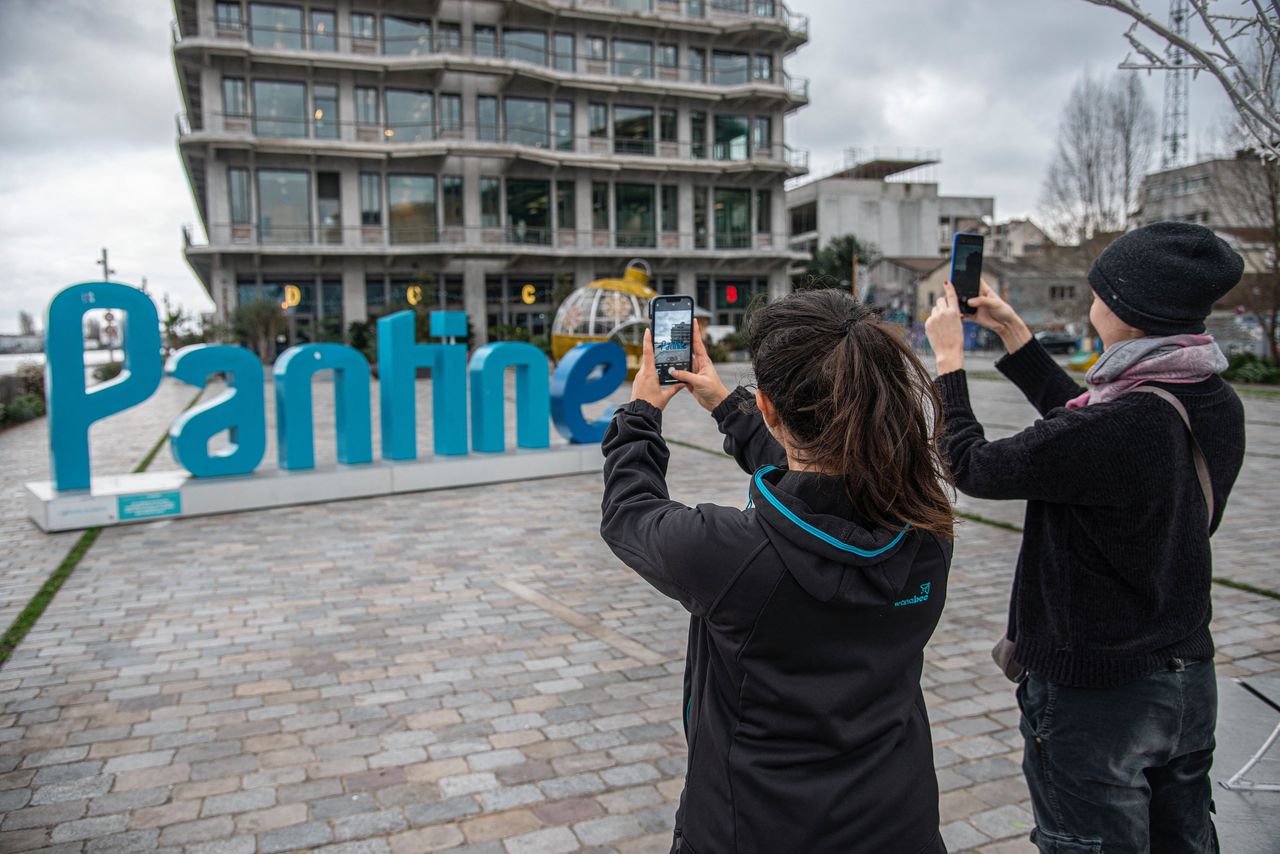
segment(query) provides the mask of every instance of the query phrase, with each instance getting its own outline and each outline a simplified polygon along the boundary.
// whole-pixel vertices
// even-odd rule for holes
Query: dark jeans
[[[1025,745],[1023,768],[1030,789],[1036,823],[1031,839],[1044,854],[1213,854],[1220,850],[1210,813],[1213,809],[1209,771],[1212,761],[1217,704],[1214,663],[1173,661],[1167,668],[1115,689],[1085,689],[1058,685],[1033,672],[1016,690]]]

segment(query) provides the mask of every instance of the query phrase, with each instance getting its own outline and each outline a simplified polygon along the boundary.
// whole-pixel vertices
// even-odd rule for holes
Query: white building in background
[[[785,193],[791,249],[809,254],[841,236],[853,233],[861,242],[874,244],[883,257],[938,257],[950,252],[952,236],[958,231],[975,231],[994,218],[994,199],[989,197],[956,197],[940,195],[931,168],[939,162],[936,154],[924,153],[914,156],[872,157],[860,160],[850,151],[849,166],[830,175],[794,186]]]
[[[632,256],[650,261],[660,291],[686,293],[714,312],[714,323],[738,325],[753,297],[786,293],[795,252],[788,246],[784,182],[807,172],[807,154],[785,144],[783,118],[808,102],[808,82],[786,74],[783,61],[808,40],[808,21],[777,0],[277,0],[174,0],[173,54],[185,110],[178,120],[179,148],[202,223],[186,232],[185,256],[214,300],[220,322],[248,301],[292,302],[288,343],[340,336],[350,323],[414,301],[469,312],[478,344],[489,327],[518,326],[535,336],[549,332],[554,290],[620,274]]]

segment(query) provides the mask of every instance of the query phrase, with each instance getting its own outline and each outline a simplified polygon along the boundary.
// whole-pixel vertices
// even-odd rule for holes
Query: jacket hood
[[[863,606],[891,604],[901,598],[923,537],[907,527],[897,530],[869,526],[857,520],[840,477],[804,472],[793,472],[768,466],[758,470],[751,480],[750,498],[770,540],[792,576],[805,591],[819,601]]]

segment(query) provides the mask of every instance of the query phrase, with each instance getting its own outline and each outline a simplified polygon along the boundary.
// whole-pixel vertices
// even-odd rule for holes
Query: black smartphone
[[[978,296],[980,292],[984,239],[983,235],[971,233],[956,233],[954,237],[952,257],[951,280],[960,302],[960,311],[965,314],[974,314],[978,310],[968,304],[968,300]]]
[[[688,371],[692,369],[692,342],[694,333],[694,302],[691,296],[657,296],[650,301],[650,323],[652,332],[654,356],[660,384],[669,385],[679,383],[668,373],[673,369]]]

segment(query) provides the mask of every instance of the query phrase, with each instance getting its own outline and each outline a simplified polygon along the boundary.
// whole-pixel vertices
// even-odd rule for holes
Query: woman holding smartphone
[[[605,456],[602,537],[621,560],[691,613],[682,711],[690,758],[671,850],[689,854],[781,851],[918,854],[945,852],[938,828],[938,796],[927,715],[919,684],[925,646],[942,612],[952,547],[952,511],[945,493],[945,469],[935,447],[940,408],[927,372],[897,333],[843,291],[819,290],[796,293],[756,310],[748,334],[759,388],[728,391],[695,335],[693,372],[671,371],[682,385],[660,385],[649,336],[629,404],[619,409],[603,442]],[[704,504],[691,508],[670,500],[664,479],[669,452],[661,434],[662,409],[685,386],[717,422],[729,452],[751,477],[747,509]]]

